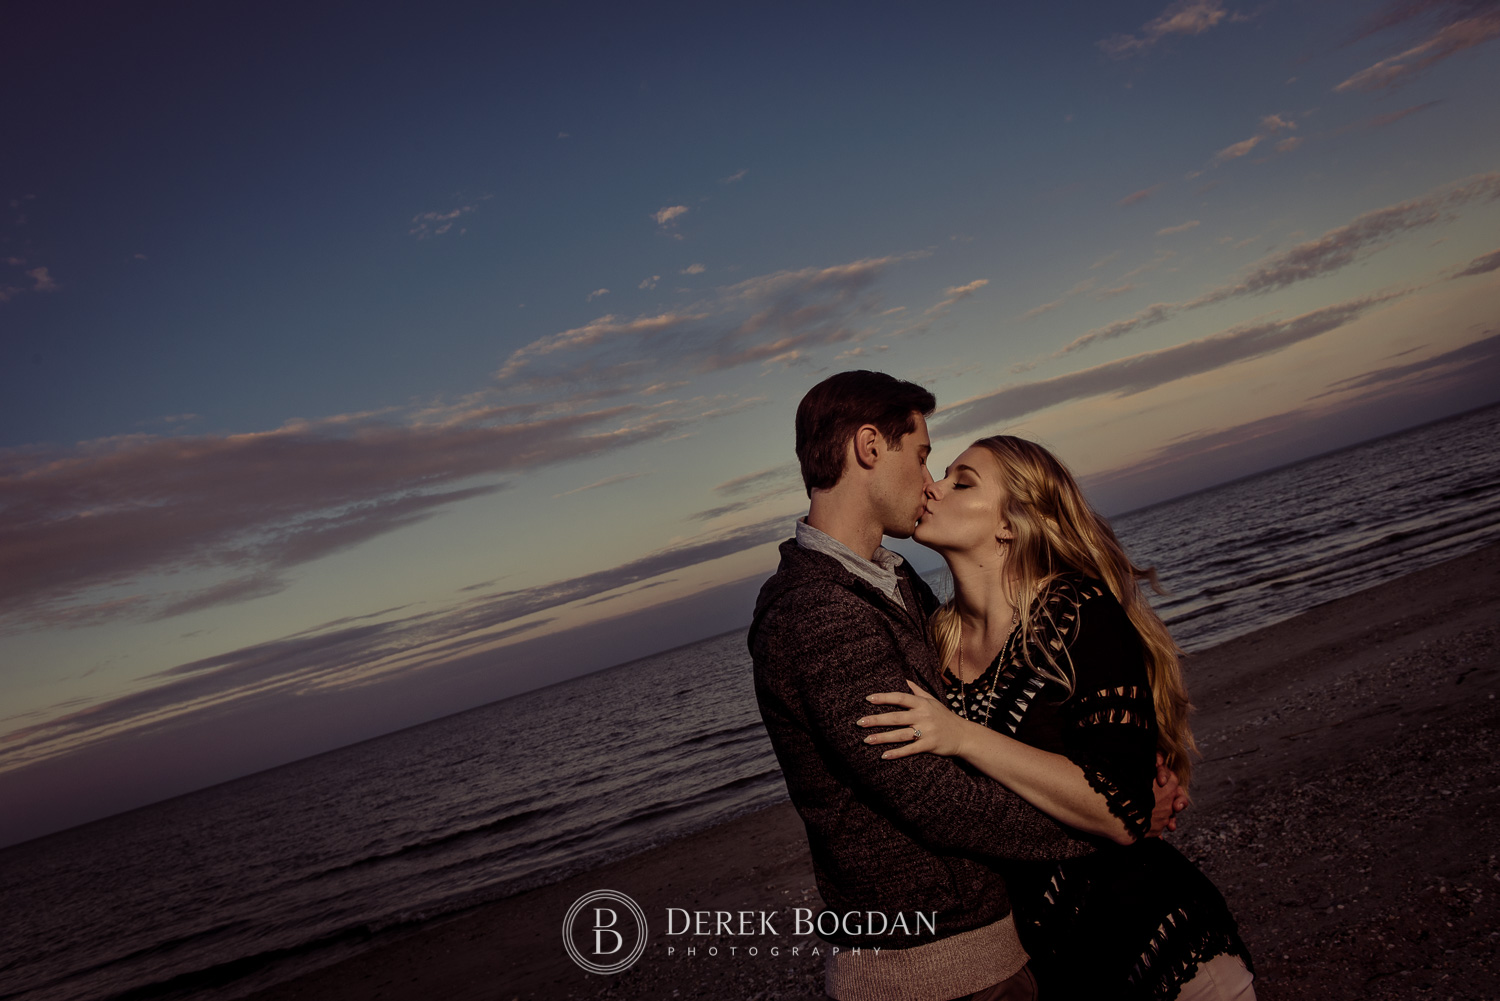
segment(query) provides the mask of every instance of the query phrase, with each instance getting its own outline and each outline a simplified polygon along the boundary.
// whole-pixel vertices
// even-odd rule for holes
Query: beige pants
[[[1239,958],[1227,953],[1223,953],[1200,965],[1194,978],[1183,986],[1178,996],[1178,1001],[1255,1001],[1255,994],[1252,984],[1253,978]]]
[[[1197,973],[1180,991],[1177,1001],[1255,1001],[1251,975],[1239,958],[1225,953],[1199,965]],[[1036,982],[1027,966],[1010,978],[983,991],[968,995],[955,1001],[1036,1001],[1038,995]]]
[[[1009,978],[984,990],[959,998],[954,1001],[1036,1001],[1038,996],[1037,983],[1028,965]]]

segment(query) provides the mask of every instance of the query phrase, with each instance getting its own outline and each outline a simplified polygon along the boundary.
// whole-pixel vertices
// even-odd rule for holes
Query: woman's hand
[[[871,744],[894,744],[899,745],[883,752],[882,758],[894,759],[912,754],[927,752],[945,756],[954,756],[962,753],[966,728],[975,725],[953,713],[941,702],[913,683],[908,681],[912,694],[891,692],[868,695],[867,699],[872,703],[904,707],[904,711],[868,716],[857,721],[857,725],[864,727],[897,727],[901,728],[872,734],[864,739]],[[920,731],[920,736],[913,739],[913,731]]]

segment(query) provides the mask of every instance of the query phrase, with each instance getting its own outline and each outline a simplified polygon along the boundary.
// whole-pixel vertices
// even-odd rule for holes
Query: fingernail
[[[863,726],[867,725],[866,718],[862,718],[856,721],[856,725]]]
[[[869,737],[863,739],[865,743],[873,743],[875,739],[873,735]]]
[[[873,701],[873,696],[868,694],[865,698],[869,701]]]
[[[881,758],[883,759],[887,759],[891,756],[889,752],[884,752],[886,753],[882,753]]]

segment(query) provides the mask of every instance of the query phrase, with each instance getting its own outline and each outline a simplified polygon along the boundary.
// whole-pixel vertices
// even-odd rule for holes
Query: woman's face
[[[1002,469],[999,462],[990,450],[980,447],[970,447],[954,460],[941,479],[933,482],[926,489],[926,505],[913,537],[918,542],[937,551],[992,552],[998,549],[997,539],[1011,536],[1010,527],[1003,519],[1002,511],[1007,499],[1001,480]]]

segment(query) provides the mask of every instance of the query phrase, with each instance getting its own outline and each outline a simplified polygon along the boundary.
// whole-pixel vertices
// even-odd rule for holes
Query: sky
[[[1500,2],[1404,0],[1392,4],[1153,0],[1033,5],[860,3],[721,5],[256,3],[40,4],[10,13],[0,77],[11,97],[0,161],[0,815],[0,843],[14,842],[747,625],[754,595],[806,503],[792,458],[792,416],[801,394],[832,372],[867,366],[922,383],[936,394],[934,471],[983,433],[1019,432],[1053,447],[1110,514],[1500,400]]]

